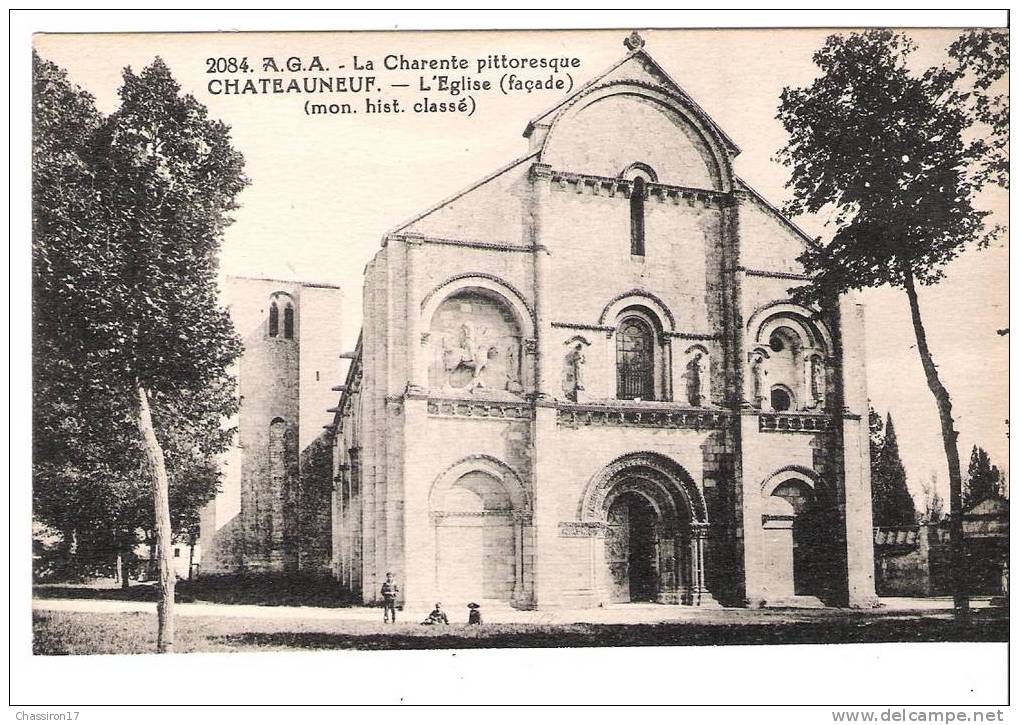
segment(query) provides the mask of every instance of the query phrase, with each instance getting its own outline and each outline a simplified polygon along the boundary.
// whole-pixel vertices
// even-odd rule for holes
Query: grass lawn
[[[956,622],[950,613],[898,616],[855,612],[851,614],[833,612],[832,616],[804,621],[760,620],[744,623],[671,622],[651,624],[581,624],[559,625],[521,624],[487,624],[479,628],[457,623],[446,627],[429,627],[416,624],[389,625],[350,621],[305,621],[282,618],[178,617],[176,628],[176,652],[203,652],[332,649],[457,649],[487,647],[558,647],[883,642],[1008,641],[1008,609],[975,610],[970,623]],[[37,611],[33,612],[34,650],[35,655],[154,653],[156,624],[154,613],[100,613]]]

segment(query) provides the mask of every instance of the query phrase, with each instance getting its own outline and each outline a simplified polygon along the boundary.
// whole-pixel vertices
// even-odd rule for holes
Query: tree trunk
[[[963,614],[968,613],[969,603],[965,585],[962,508],[962,485],[960,463],[957,444],[958,434],[955,430],[950,397],[940,378],[927,343],[925,329],[922,322],[914,280],[911,273],[905,273],[904,280],[918,349],[928,386],[936,400],[941,425],[943,441],[948,467],[950,494],[949,516],[950,522],[950,541],[953,597],[956,609]]]
[[[127,552],[123,552],[118,555],[118,559],[122,589],[128,589],[130,585],[129,571],[130,557]]]
[[[146,565],[146,575],[148,580],[156,579],[158,572],[157,561],[158,557],[157,548],[157,541],[154,532],[147,536],[149,556]]]
[[[174,605],[175,573],[172,569],[172,535],[168,496],[168,480],[163,451],[155,435],[146,390],[139,384],[137,390],[139,406],[138,426],[142,436],[143,448],[150,467],[155,514],[156,549],[158,561],[159,600],[157,605],[158,625],[157,653],[173,652],[174,634]]]

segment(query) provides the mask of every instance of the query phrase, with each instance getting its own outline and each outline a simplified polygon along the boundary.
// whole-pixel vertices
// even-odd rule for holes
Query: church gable
[[[618,177],[634,163],[640,163],[654,170],[657,181],[666,185],[723,191],[728,185],[728,165],[704,134],[668,97],[653,89],[626,85],[606,86],[594,92],[575,106],[565,110],[550,130],[540,160],[556,170],[613,178]]]
[[[797,258],[803,253],[810,238],[771,204],[741,180],[737,180],[738,186],[744,193],[748,203],[740,205],[740,257],[742,265],[748,269],[795,274],[801,274],[805,271]]]
[[[608,69],[583,85],[577,91],[529,122],[524,135],[529,138],[536,129],[548,129],[562,110],[574,100],[596,88],[625,83],[634,86],[658,89],[682,99],[720,137],[729,153],[734,156],[739,154],[740,150],[735,143],[687,93],[642,47],[638,48]]]
[[[696,103],[642,50],[638,50],[560,104],[529,124],[526,135],[531,136],[532,147],[541,146],[541,162],[557,170],[611,178],[619,176],[634,163],[641,163],[653,169],[659,182],[670,186],[727,191],[731,188],[731,159],[739,150]]]
[[[559,172],[609,178],[630,178],[635,167],[648,170],[648,180],[669,186],[727,192],[732,188],[731,158],[740,151],[724,132],[643,49],[643,41],[630,37],[626,46],[632,51],[619,62],[530,122],[524,135],[531,139],[532,153],[513,162],[464,190],[388,232],[462,241],[526,246],[528,173],[535,162]]]
[[[394,229],[389,233],[415,234],[430,238],[451,239],[462,241],[514,245],[525,245],[523,220],[528,188],[528,171],[536,155],[532,154],[515,161]]]

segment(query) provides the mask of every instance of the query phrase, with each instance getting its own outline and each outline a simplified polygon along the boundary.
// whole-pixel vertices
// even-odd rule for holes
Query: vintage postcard
[[[929,658],[956,642],[1007,643],[1009,624],[1008,28],[620,29],[599,30],[167,33],[38,33],[32,40],[32,637],[35,656],[343,650],[435,650],[664,647],[685,662],[716,645],[845,645],[932,642]],[[971,707],[1004,702],[998,680],[967,696]],[[938,701],[937,692],[904,689],[903,702]],[[984,664],[1006,677],[1003,646]],[[793,687],[784,702],[814,702]]]

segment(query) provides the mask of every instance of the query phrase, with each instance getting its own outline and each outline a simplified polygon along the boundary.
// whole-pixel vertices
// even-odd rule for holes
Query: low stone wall
[[[879,527],[874,529],[875,586],[878,596],[942,596],[952,593],[951,551],[948,524],[943,522],[906,527]],[[967,592],[976,595],[998,595],[1003,592],[1009,540],[1006,514],[969,514],[964,514],[965,579]]]

